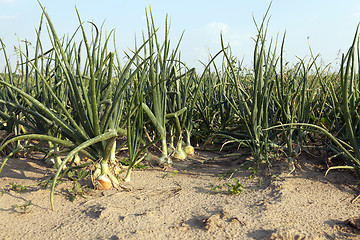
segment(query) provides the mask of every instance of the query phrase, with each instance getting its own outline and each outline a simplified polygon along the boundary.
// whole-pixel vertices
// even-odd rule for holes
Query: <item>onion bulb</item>
[[[99,190],[105,190],[113,187],[111,180],[105,175],[100,175],[96,180],[98,184],[97,183],[96,189]]]
[[[184,149],[187,155],[194,155],[194,149],[191,145],[187,145]]]

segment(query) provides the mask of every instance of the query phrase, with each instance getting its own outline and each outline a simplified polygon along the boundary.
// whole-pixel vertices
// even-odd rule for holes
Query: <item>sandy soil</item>
[[[26,158],[10,159],[0,176],[0,239],[186,239],[360,239],[360,199],[355,199],[359,194],[359,180],[353,173],[341,171],[332,171],[325,178],[324,174],[327,168],[323,159],[305,155],[298,161],[294,172],[290,173],[287,165],[282,161],[275,163],[271,169],[260,170],[255,177],[249,178],[252,172],[248,170],[239,170],[232,177],[238,180],[246,188],[238,195],[232,195],[228,193],[229,188],[228,183],[235,185],[233,179],[219,178],[220,174],[237,167],[242,159],[231,161],[227,159],[208,161],[191,169],[189,167],[213,157],[216,153],[201,152],[185,161],[176,161],[172,169],[163,169],[154,165],[145,170],[134,169],[131,183],[123,184],[124,188],[90,192],[87,198],[77,197],[73,203],[68,199],[69,191],[73,185],[72,181],[66,180],[56,188],[55,201],[55,211],[51,211],[49,199],[50,190],[37,186],[27,187],[27,191],[21,193],[10,189],[10,182],[25,185],[37,183],[51,174],[53,170],[45,165],[39,158],[30,155]],[[24,214],[21,209],[13,207],[14,204],[21,205],[31,199],[31,204]]]

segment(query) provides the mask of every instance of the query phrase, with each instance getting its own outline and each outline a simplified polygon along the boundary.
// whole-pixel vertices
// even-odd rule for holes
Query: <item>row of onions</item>
[[[191,118],[187,116],[185,103],[194,98],[185,91],[193,91],[185,86],[192,78],[194,71],[181,66],[176,50],[170,52],[170,43],[167,38],[168,28],[166,27],[164,43],[160,44],[151,13],[147,11],[148,31],[148,38],[144,38],[143,44],[134,51],[125,65],[121,66],[118,52],[115,45],[115,51],[109,51],[108,46],[112,40],[113,33],[106,35],[94,23],[90,23],[93,34],[89,37],[78,13],[79,27],[73,35],[67,38],[59,38],[49,17],[44,8],[37,36],[34,56],[30,56],[28,51],[18,50],[23,61],[13,70],[8,62],[4,75],[0,79],[3,95],[1,99],[2,107],[2,125],[16,135],[1,146],[0,151],[12,143],[19,143],[3,161],[0,172],[9,158],[20,151],[38,150],[44,152],[57,170],[52,179],[51,202],[53,208],[53,197],[56,181],[64,176],[73,167],[79,168],[94,164],[95,168],[94,177],[100,188],[118,187],[119,181],[110,170],[110,165],[115,162],[115,154],[117,150],[117,139],[122,136],[126,138],[130,164],[124,181],[130,181],[131,168],[145,158],[148,153],[147,148],[158,141],[146,142],[144,135],[144,126],[150,121],[162,146],[159,164],[172,164],[171,155],[181,159],[186,158],[182,136],[185,132],[185,125],[191,126]],[[177,146],[173,155],[168,154],[167,133],[168,129],[175,129]],[[48,35],[53,47],[49,50],[44,52],[41,42],[43,20],[47,23]],[[190,144],[191,130],[189,129],[186,149],[189,154],[193,154],[193,148]],[[82,165],[74,165],[81,155],[92,161]],[[73,40],[79,34],[83,37],[79,45]],[[2,42],[2,49],[6,56],[5,47]],[[25,74],[17,75],[18,70]],[[184,69],[182,74],[177,68]],[[18,127],[22,128],[23,132],[19,132]],[[85,57],[82,51],[86,52]]]
[[[103,35],[103,29],[91,22],[84,25],[78,13],[79,26],[73,35],[60,38],[43,6],[43,14],[37,32],[37,40],[32,55],[27,42],[24,49],[18,46],[19,62],[13,70],[1,40],[1,48],[7,64],[0,78],[0,127],[12,135],[0,147],[0,151],[10,149],[6,157],[2,159],[0,173],[9,158],[20,152],[40,151],[44,153],[48,162],[52,162],[57,170],[50,180],[52,184],[50,196],[51,205],[54,210],[53,196],[57,180],[63,178],[70,170],[91,166],[95,169],[93,173],[98,188],[118,187],[119,181],[110,168],[116,164],[116,153],[125,148],[130,162],[124,181],[130,181],[132,168],[141,161],[150,157],[149,146],[159,145],[161,152],[157,162],[161,165],[171,165],[174,158],[183,159],[195,153],[192,143],[217,142],[222,144],[221,148],[234,149],[245,147],[254,156],[240,166],[265,163],[270,166],[274,154],[284,154],[291,164],[302,151],[309,148],[312,142],[322,142],[324,147],[347,160],[346,168],[357,169],[360,165],[359,141],[360,131],[359,97],[360,85],[356,64],[360,65],[357,31],[348,53],[344,54],[339,73],[328,72],[327,67],[317,65],[317,57],[311,53],[311,59],[307,62],[303,59],[290,68],[285,62],[283,55],[285,43],[285,34],[278,48],[278,40],[267,41],[268,11],[260,25],[255,24],[258,31],[255,41],[253,67],[247,68],[231,54],[231,47],[225,45],[222,36],[220,51],[205,64],[202,74],[198,74],[194,68],[188,68],[180,58],[180,39],[172,50],[170,43],[168,22],[166,18],[162,42],[150,10],[146,10],[147,32],[143,34],[142,44],[126,54],[128,61],[122,66],[113,32]],[[47,37],[53,46],[49,49],[43,49],[42,40],[44,21],[47,28]],[[222,57],[223,62],[220,67],[213,61]],[[80,35],[82,40],[77,44],[74,39]],[[85,157],[91,161],[79,161],[79,157]],[[91,35],[86,31],[90,25]],[[112,51],[108,50],[113,41]],[[127,140],[121,143],[120,138]]]

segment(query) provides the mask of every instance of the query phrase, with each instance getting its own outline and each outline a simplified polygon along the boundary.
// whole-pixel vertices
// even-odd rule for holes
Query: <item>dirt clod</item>
[[[355,229],[360,230],[360,218],[351,218],[346,221],[347,225]]]
[[[224,220],[221,218],[219,213],[217,213],[208,218],[203,220],[204,224],[205,222],[205,227],[207,230],[211,230],[222,229],[224,228]]]

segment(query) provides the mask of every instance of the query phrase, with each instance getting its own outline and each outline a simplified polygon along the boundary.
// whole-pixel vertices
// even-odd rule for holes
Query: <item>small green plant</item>
[[[68,178],[73,181],[73,186],[72,188],[68,190],[68,196],[67,196],[70,201],[73,202],[76,198],[78,196],[85,198],[88,193],[89,193],[90,189],[81,185],[79,182],[88,176],[90,172],[82,169],[78,170],[80,171],[70,171],[68,174]]]
[[[9,183],[11,187],[10,186],[10,190],[11,190],[15,191],[19,193],[24,192],[27,190],[27,187],[19,184],[13,183],[15,182],[11,182]]]
[[[239,180],[233,178],[234,184],[228,183],[227,184],[228,188],[229,186],[228,192],[229,194],[234,195],[239,195],[245,188],[240,182],[239,184]]]
[[[31,210],[29,208],[30,204],[31,206],[32,204],[31,200],[26,200],[24,204],[20,205],[15,204],[11,206],[15,209],[17,209],[21,210],[21,211],[23,214],[31,212]]]
[[[263,183],[264,180],[263,177],[258,177],[258,185],[256,186],[260,187]]]
[[[120,162],[121,164],[125,166],[129,166],[130,164],[130,160],[127,158],[123,158]],[[144,164],[139,163],[133,166],[134,168],[143,169],[147,169],[148,167],[148,166]]]
[[[82,169],[78,170],[80,171],[69,171],[68,174],[68,178],[73,181],[76,181],[77,182],[82,180],[88,176],[90,172]]]
[[[50,188],[53,183],[53,178],[51,178],[47,180],[40,183],[39,185],[43,187],[44,188],[48,188],[46,187],[50,186]],[[61,180],[57,180],[56,183],[56,185],[59,185],[64,182]]]
[[[67,198],[73,203],[77,196],[79,196],[85,198],[86,198],[88,193],[89,193],[90,189],[90,188],[85,187],[80,184],[81,183],[75,182],[72,188],[68,190],[68,194]]]
[[[0,193],[2,197],[7,191],[8,190],[1,189]]]
[[[218,174],[217,176],[217,180],[222,180],[223,179],[225,174],[223,172],[222,174]]]
[[[162,178],[173,177],[175,177],[178,173],[178,171],[176,170],[172,171],[171,173],[167,173],[162,176]]]
[[[216,185],[210,184],[210,191],[212,191],[218,193],[219,193],[221,189],[225,186],[229,187],[228,188],[228,193],[232,195],[238,195],[246,188],[241,184],[238,182],[240,181],[232,177],[232,179],[234,182],[234,184],[230,183],[225,183],[220,185]],[[222,178],[219,178],[219,180],[222,180]]]
[[[251,166],[247,168],[247,169],[252,171],[251,176],[250,174],[249,179],[251,179],[255,178],[258,172],[259,168],[259,166]]]
[[[221,185],[215,185],[211,184],[210,187],[211,185],[211,189],[210,190],[217,193],[221,190],[219,189],[222,189],[223,186]]]

